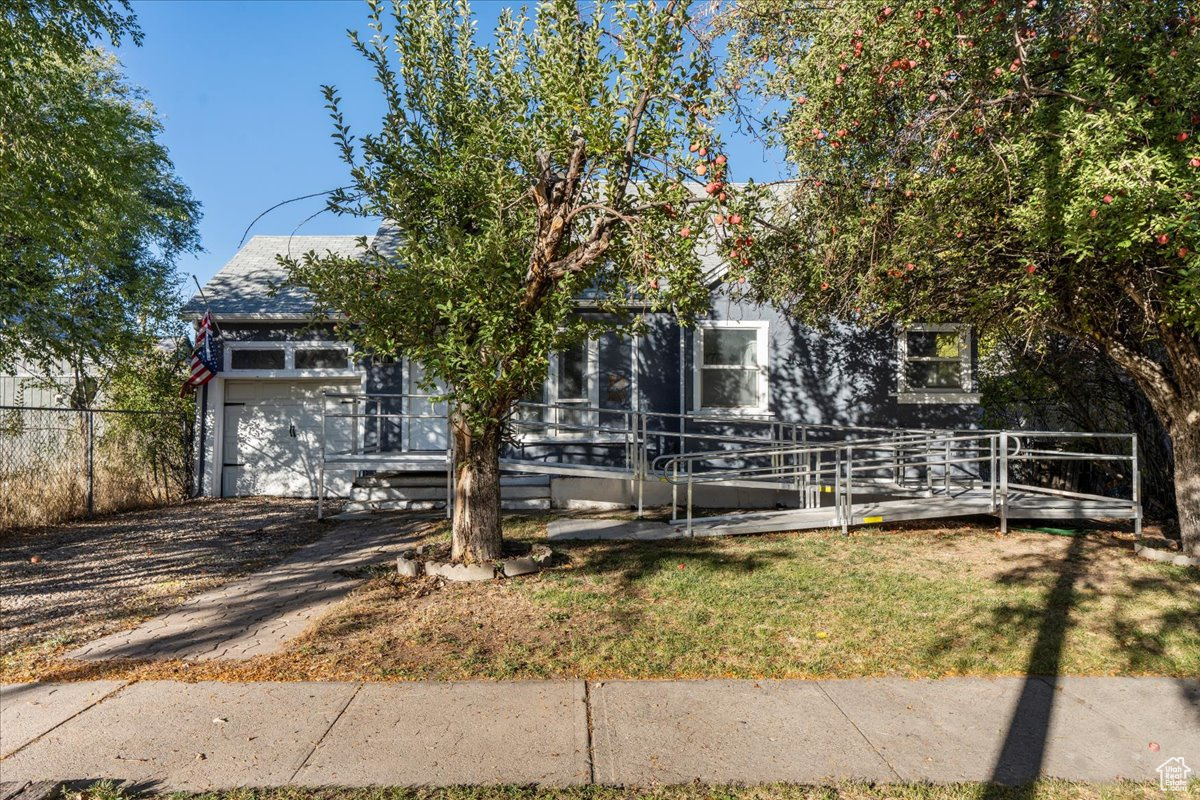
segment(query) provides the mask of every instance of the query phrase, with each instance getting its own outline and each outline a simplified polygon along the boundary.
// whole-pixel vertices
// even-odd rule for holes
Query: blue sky
[[[127,44],[118,50],[129,81],[146,89],[165,126],[164,139],[179,174],[203,205],[204,216],[200,228],[204,252],[180,262],[180,272],[189,279],[180,291],[189,297],[194,290],[190,274],[205,282],[234,254],[245,229],[258,214],[286,199],[334,188],[347,182],[347,171],[329,139],[331,128],[318,87],[334,83],[342,93],[349,123],[360,130],[372,129],[383,107],[366,63],[351,49],[344,32],[349,28],[365,30],[366,8],[356,0],[198,0],[133,2],[145,39],[141,48]],[[288,204],[258,220],[250,234],[289,234],[304,222],[298,233],[316,234],[371,233],[372,222],[323,214],[303,222],[324,207],[322,198]],[[734,180],[772,178],[780,166],[755,142],[729,140]],[[481,31],[489,31],[505,2],[474,2]]]

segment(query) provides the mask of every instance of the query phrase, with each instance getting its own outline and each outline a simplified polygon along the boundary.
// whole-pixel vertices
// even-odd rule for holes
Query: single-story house
[[[554,407],[578,406],[572,421],[595,426],[606,413],[625,410],[728,418],[731,423],[759,420],[887,427],[971,428],[977,423],[976,347],[968,328],[950,324],[916,325],[906,329],[867,330],[843,326],[813,331],[771,308],[744,302],[720,278],[721,265],[713,258],[711,310],[695,327],[682,327],[670,313],[648,314],[646,332],[637,336],[606,334],[568,353],[553,354],[541,400]],[[311,324],[309,298],[298,288],[272,289],[286,277],[276,256],[311,251],[355,254],[357,236],[253,236],[184,309],[194,321],[210,309],[219,331],[221,372],[198,393],[197,493],[208,496],[267,495],[315,496],[320,482],[325,392],[373,396],[420,394],[421,367],[398,354],[389,358],[361,357],[327,325]],[[447,447],[444,422],[417,419],[392,432],[384,448],[437,452]],[[547,428],[529,445],[577,452],[590,459],[610,444],[601,434]],[[567,504],[575,497],[628,502],[619,482],[602,491],[584,477],[550,476],[553,502]],[[331,494],[347,494],[352,476],[334,476],[327,485]],[[579,314],[594,313],[585,299],[579,300]]]

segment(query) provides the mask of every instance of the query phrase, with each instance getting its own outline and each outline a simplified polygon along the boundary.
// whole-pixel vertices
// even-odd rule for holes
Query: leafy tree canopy
[[[56,372],[65,361],[78,376],[119,363],[123,355],[143,351],[146,341],[167,332],[176,300],[175,259],[182,253],[197,249],[198,205],[175,175],[165,148],[156,140],[162,128],[144,94],[124,82],[115,58],[92,46],[92,37],[105,37],[114,44],[125,36],[139,42],[141,33],[124,3],[47,1],[9,3],[0,19],[0,207],[5,210],[0,222],[0,367],[20,358]]]
[[[351,40],[373,67],[388,108],[378,131],[355,139],[343,118],[337,91],[326,89],[338,146],[351,171],[353,187],[332,197],[335,212],[382,215],[394,225],[385,245],[376,240],[360,261],[315,253],[287,264],[293,281],[308,288],[318,301],[318,313],[343,312],[346,333],[370,352],[405,355],[445,384],[456,427],[456,456],[470,463],[470,447],[482,448],[494,462],[502,427],[518,401],[543,383],[549,353],[579,339],[591,323],[573,313],[576,299],[590,290],[602,308],[622,315],[630,299],[688,316],[709,303],[697,240],[712,238],[714,217],[735,214],[744,200],[725,185],[727,165],[710,122],[719,109],[712,87],[713,63],[688,32],[687,3],[592,4],[586,12],[573,0],[546,0],[533,13],[504,11],[490,43],[480,43],[467,2],[417,1],[370,4],[370,37]],[[485,522],[494,544],[475,548],[468,557],[484,559],[499,548],[498,523]],[[459,486],[478,486],[461,470]],[[456,517],[456,536],[470,527]],[[465,496],[456,511],[472,506]]]
[[[1200,30],[1192,3],[1113,0],[950,0],[935,2],[844,0],[831,4],[745,0],[722,20],[734,31],[734,72],[781,104],[769,125],[796,169],[794,191],[758,243],[752,282],[758,292],[813,322],[835,317],[864,322],[962,320],[986,327],[1016,327],[1031,336],[1046,328],[1088,341],[1105,351],[1138,382],[1176,443],[1177,481],[1182,525],[1200,547],[1200,308]]]

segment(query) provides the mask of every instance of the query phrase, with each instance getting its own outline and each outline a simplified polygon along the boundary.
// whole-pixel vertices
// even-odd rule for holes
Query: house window
[[[266,377],[274,377],[282,373],[315,373],[325,376],[337,373],[349,376],[359,374],[352,360],[352,348],[347,345],[323,341],[308,341],[271,343],[250,341],[231,341],[224,344],[225,369],[248,373],[259,373]]]
[[[975,392],[972,359],[971,333],[968,326],[954,324],[924,324],[911,326],[900,332],[898,341],[899,357],[898,398],[900,402],[919,403],[951,402],[960,403],[978,402],[978,396]]]
[[[295,369],[345,369],[348,365],[348,351],[344,348],[300,348],[295,351]]]
[[[557,406],[557,422],[569,426],[590,425],[590,415],[586,409],[595,404],[591,402],[591,390],[594,385],[594,369],[595,359],[593,342],[585,341],[568,350],[558,353],[556,357],[554,391],[554,401]],[[574,432],[567,430],[562,433]]]
[[[694,387],[694,405],[698,410],[756,412],[765,413],[768,408],[767,339],[768,327],[766,322],[702,322],[696,332]]]
[[[633,407],[637,391],[632,340],[616,332],[606,332],[551,355],[548,379],[542,389],[525,398],[526,403],[547,403],[548,409],[525,407],[518,410],[517,419],[531,424],[526,429],[531,434],[538,432],[557,437],[602,438],[605,434],[597,429],[623,429],[630,424],[627,411]]]
[[[268,370],[281,370],[285,368],[285,351],[279,348],[263,349],[238,348],[231,351],[230,364],[231,369]]]

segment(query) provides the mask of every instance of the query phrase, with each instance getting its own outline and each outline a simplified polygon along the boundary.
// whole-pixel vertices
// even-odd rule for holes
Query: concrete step
[[[359,477],[354,483],[354,487],[369,488],[446,487],[446,475],[443,471],[434,473],[423,473],[401,474],[391,473]],[[530,475],[516,474],[501,476],[501,487],[520,486],[540,486],[549,487],[551,478],[547,475]]]
[[[352,501],[345,504],[341,511],[348,514],[369,513],[393,511],[428,511],[445,509],[446,503],[444,497],[439,500],[390,500]],[[534,510],[550,510],[550,498],[501,499],[501,509],[509,511]]]
[[[351,490],[350,499],[358,502],[445,500],[447,493],[447,488],[444,483],[436,486],[398,487],[355,487]],[[528,486],[501,484],[501,500],[549,499],[550,494],[549,486],[536,485]]]

